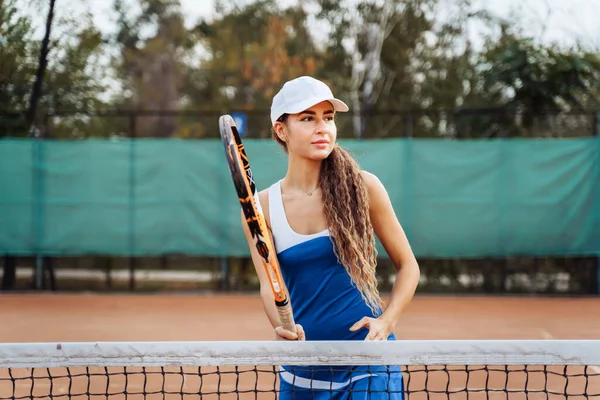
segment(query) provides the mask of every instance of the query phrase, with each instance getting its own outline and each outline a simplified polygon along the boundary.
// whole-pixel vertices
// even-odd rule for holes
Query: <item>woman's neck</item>
[[[322,161],[319,161],[296,157],[291,156],[288,160],[288,171],[283,181],[285,188],[288,191],[299,190],[305,192],[312,192],[318,187],[320,174],[321,165]]]

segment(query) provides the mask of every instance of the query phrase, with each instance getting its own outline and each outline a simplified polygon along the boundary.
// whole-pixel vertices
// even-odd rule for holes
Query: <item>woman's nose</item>
[[[329,131],[329,124],[323,119],[321,119],[317,121],[316,131],[319,133],[328,133]]]

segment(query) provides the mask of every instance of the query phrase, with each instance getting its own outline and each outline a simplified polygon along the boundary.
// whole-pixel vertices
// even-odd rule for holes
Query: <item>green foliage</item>
[[[105,38],[88,16],[71,16],[63,9],[51,39],[49,62],[42,88],[38,117],[39,122],[47,112],[63,115],[48,119],[49,134],[55,137],[78,138],[95,136],[180,137],[215,137],[214,120],[222,112],[247,111],[251,137],[269,136],[268,108],[272,97],[286,80],[307,73],[331,84],[336,94],[363,111],[362,128],[367,138],[402,136],[484,137],[543,134],[562,131],[578,132],[589,120],[567,126],[556,121],[556,114],[597,109],[600,92],[600,57],[594,52],[579,48],[561,49],[522,35],[517,22],[508,22],[474,6],[470,0],[455,0],[449,3],[438,0],[392,0],[394,9],[384,26],[385,34],[379,57],[373,58],[373,30],[385,17],[381,1],[361,0],[351,10],[344,1],[308,0],[285,9],[276,0],[216,1],[214,18],[186,26],[180,0],[111,0],[117,29]],[[9,135],[24,135],[13,116],[27,109],[41,47],[30,18],[17,10],[17,0],[0,0],[0,110],[0,128]],[[478,20],[488,28],[483,48],[476,48],[468,35],[468,27]],[[357,126],[348,114],[338,116],[340,137],[351,137]],[[104,109],[124,110],[116,117],[95,117],[87,114]],[[140,109],[147,114],[131,119],[130,112]],[[356,37],[358,55],[347,45]],[[198,111],[203,114],[181,116],[176,113]],[[70,110],[80,110],[78,115],[68,115]],[[356,69],[356,58],[365,64]],[[472,111],[484,108],[491,112]],[[411,113],[398,111],[421,110]]]
[[[219,2],[217,16],[211,21],[200,21],[195,30],[202,33],[202,44],[207,54],[204,63],[198,68],[191,68],[185,92],[190,101],[187,108],[199,110],[222,110],[222,112],[264,110],[269,109],[271,98],[286,80],[305,74],[315,74],[319,65],[319,56],[305,25],[306,15],[302,9],[295,7],[284,10],[279,9],[273,0],[261,0],[244,6],[231,2]],[[250,135],[257,137],[266,137],[269,133],[269,123],[268,112],[256,115],[249,115]],[[208,129],[196,120],[182,130],[181,135],[197,137],[218,136],[218,131],[213,128],[214,124],[210,124]]]
[[[89,14],[85,19],[68,16],[55,21],[60,34],[51,34],[49,48],[47,68],[42,83],[42,90],[37,109],[37,130],[53,137],[81,137],[94,135],[89,119],[82,119],[78,117],[44,119],[42,115],[60,110],[92,110],[103,107],[99,99],[104,89],[101,81],[105,75],[98,62],[103,43],[101,34],[92,22]],[[0,37],[7,39],[1,41],[0,49],[0,111],[3,115],[0,121],[0,130],[8,136],[27,136],[30,131],[29,124],[25,122],[24,115],[28,107],[38,66],[41,43],[33,37],[35,28],[30,18],[18,10],[16,0],[3,0],[0,4]]]
[[[35,55],[38,49],[32,45],[31,36],[31,19],[23,15],[19,15],[15,0],[0,0],[0,61],[0,109],[5,110],[20,111],[26,108],[33,77],[35,76]]]
[[[19,13],[16,4],[17,0],[0,0],[0,129],[0,136],[25,136],[28,130],[23,113],[27,107],[34,76],[35,76],[37,46],[33,45],[31,39],[31,19]]]
[[[92,22],[90,15],[82,20],[71,20],[64,22],[70,27],[71,37],[61,37],[52,41],[48,66],[43,84],[43,94],[40,100],[40,112],[62,112],[73,110],[92,112],[103,108],[106,104],[100,99],[105,90],[103,82],[107,74],[100,62],[104,42],[101,33]],[[103,125],[104,121],[92,121],[87,117],[70,116],[66,118],[56,118],[50,119],[47,126],[48,130],[47,135],[57,138],[80,138],[94,136],[102,136],[102,132],[95,131],[96,125]]]
[[[119,50],[118,56],[114,57],[112,63],[123,89],[113,100],[115,106],[126,109],[150,111],[154,113],[136,119],[134,132],[128,131],[138,137],[168,137],[174,135],[181,122],[177,117],[163,114],[178,111],[183,95],[183,89],[191,67],[184,60],[193,54],[193,49],[197,42],[197,33],[186,28],[179,0],[137,0],[141,9],[140,15],[131,15],[130,8],[121,0],[115,0],[114,9],[118,16],[117,23],[118,29],[111,41]]]
[[[596,92],[598,94],[600,73],[600,59],[598,55],[589,53],[567,52],[551,47],[539,46],[533,39],[517,37],[509,34],[483,54],[484,62],[488,67],[483,74],[484,90],[492,96],[504,99],[504,105],[511,108],[521,107],[527,112],[538,114],[545,111],[553,111],[583,109],[590,105],[597,105]]]

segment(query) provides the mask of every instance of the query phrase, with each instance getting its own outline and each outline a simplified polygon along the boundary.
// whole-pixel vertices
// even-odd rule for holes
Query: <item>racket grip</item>
[[[293,313],[289,303],[282,306],[277,306],[279,317],[281,323],[283,328],[296,334],[296,325],[293,317]]]

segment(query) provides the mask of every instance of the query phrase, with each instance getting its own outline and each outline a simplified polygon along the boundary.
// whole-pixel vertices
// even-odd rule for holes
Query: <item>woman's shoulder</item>
[[[279,185],[279,179],[268,186],[264,189],[259,191],[258,194],[259,200],[261,204],[262,207],[267,207],[268,209],[269,199],[269,193],[278,183]]]
[[[369,192],[372,190],[376,190],[383,187],[383,185],[381,181],[378,176],[371,172],[365,170],[361,170],[360,175],[365,183],[367,188]]]
[[[269,193],[271,189],[274,185],[278,184],[279,180],[270,185],[266,188],[258,192],[258,197],[260,204],[260,208],[262,211],[266,223],[268,228],[271,229],[269,209]]]
[[[388,195],[387,191],[384,185],[377,175],[365,170],[361,170],[360,174],[366,186],[371,206],[378,203],[383,199],[387,199]]]
[[[269,187],[258,192],[258,196],[260,203],[262,209],[263,207],[263,212],[265,212],[265,207],[267,212],[268,212],[269,197]]]

